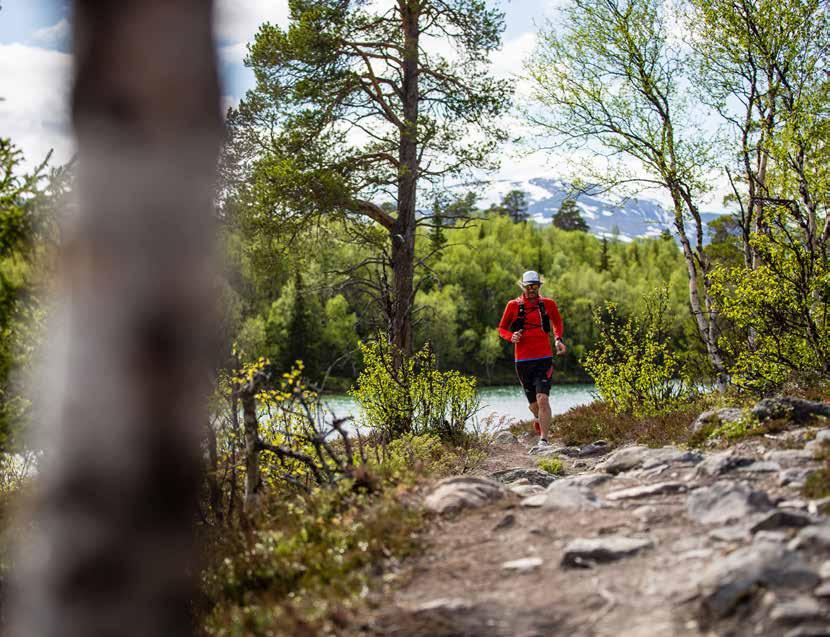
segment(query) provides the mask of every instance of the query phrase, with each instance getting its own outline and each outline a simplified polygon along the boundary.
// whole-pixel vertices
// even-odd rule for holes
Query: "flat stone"
[[[532,484],[526,485],[512,485],[509,487],[510,491],[522,497],[527,497],[541,493],[545,491],[544,487],[538,485]]]
[[[437,484],[433,490],[425,499],[425,505],[428,510],[441,514],[452,513],[465,508],[477,508],[496,501],[506,496],[509,492],[503,485],[496,481],[483,478],[468,476],[457,476],[444,479]]]
[[[826,625],[808,625],[804,624],[796,627],[787,632],[784,637],[830,637],[830,628]]]
[[[670,464],[681,463],[694,464],[702,460],[702,456],[695,452],[687,451],[671,446],[654,449],[637,445],[622,448],[613,453],[601,463],[597,465],[597,469],[613,474],[639,468],[648,469],[663,464]]]
[[[721,559],[714,561],[705,569],[699,582],[700,602],[705,614],[718,618],[728,615],[740,601],[751,595],[758,586],[812,590],[821,581],[798,554],[787,550],[779,544],[768,542],[762,542],[749,546],[740,548]]]
[[[653,484],[634,487],[614,491],[605,495],[606,499],[611,500],[627,500],[660,495],[680,493],[686,491],[686,485],[679,482],[664,482]]]
[[[612,479],[612,476],[606,473],[585,473],[566,477],[560,480],[556,483],[563,485],[567,485],[590,488],[598,485]]]
[[[783,467],[790,467],[796,465],[801,465],[806,462],[812,462],[816,460],[810,452],[798,449],[787,449],[783,450],[773,450],[769,451],[765,454],[765,458],[769,461],[777,463]]]
[[[797,498],[792,500],[784,500],[777,503],[777,507],[782,509],[806,510],[808,506],[806,502]]]
[[[530,572],[536,569],[544,563],[544,559],[537,557],[528,557],[502,563],[501,567],[505,570],[510,570],[520,572]]]
[[[456,612],[470,610],[475,605],[468,601],[460,598],[437,598],[419,604],[412,609],[414,613],[428,613],[444,611],[445,612]]]
[[[792,550],[808,550],[818,552],[826,552],[830,550],[830,525],[826,524],[820,524],[806,527],[800,530],[795,538],[790,542],[789,547]]]
[[[502,430],[495,435],[492,442],[499,444],[518,444],[518,439],[514,434],[508,430]]]
[[[751,458],[736,455],[731,449],[727,451],[721,452],[709,455],[702,460],[697,466],[697,473],[702,476],[718,476],[743,466],[749,466],[755,461]]]
[[[818,618],[822,615],[822,606],[813,598],[805,595],[801,595],[791,600],[780,603],[773,607],[770,613],[770,618],[774,623],[790,624],[812,620]]]
[[[571,541],[565,548],[561,564],[566,567],[583,567],[612,562],[627,557],[635,555],[641,551],[652,547],[653,543],[651,540],[618,536],[607,536],[599,538],[582,538]]]
[[[785,544],[791,537],[785,530],[761,530],[756,533],[753,538],[753,542],[757,543],[762,542],[770,542],[778,544]]]
[[[581,510],[598,508],[602,505],[594,493],[585,488],[566,484],[553,483],[543,493],[526,498],[521,502],[522,506],[549,510],[554,509],[568,509]]]
[[[817,523],[813,517],[801,512],[784,510],[779,509],[768,513],[760,520],[751,526],[750,531],[752,534],[765,530],[771,530],[787,528],[802,528]]]
[[[521,479],[526,479],[528,483],[546,487],[555,481],[556,477],[549,473],[538,469],[513,468],[511,469],[503,470],[492,473],[489,477],[496,481],[505,484],[509,484]]]
[[[676,561],[701,560],[708,560],[713,556],[714,550],[710,548],[700,548],[687,551],[679,554],[675,557]]]
[[[780,486],[785,486],[791,484],[803,485],[807,478],[813,471],[813,469],[808,469],[795,467],[782,470],[779,474],[779,479],[778,481]]]
[[[716,540],[727,542],[741,542],[745,540],[750,536],[748,530],[743,526],[726,526],[711,530],[709,536]]]
[[[771,509],[772,505],[766,493],[752,490],[747,486],[740,483],[718,482],[709,487],[703,487],[691,492],[687,499],[687,514],[694,520],[703,524],[723,524],[731,520],[742,519],[754,513],[765,511]]]
[[[609,444],[605,441],[600,440],[583,446],[578,449],[578,457],[583,458],[607,453],[610,449]]]
[[[526,478],[521,478],[514,481],[507,483],[507,486],[510,487],[526,485],[531,485],[530,481]]]
[[[755,473],[769,473],[781,471],[781,467],[778,463],[770,461],[757,461],[737,469],[738,472]]]

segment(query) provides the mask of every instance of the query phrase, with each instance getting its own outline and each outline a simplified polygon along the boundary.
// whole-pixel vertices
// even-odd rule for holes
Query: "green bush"
[[[673,352],[668,339],[667,310],[668,295],[665,289],[643,297],[642,309],[626,321],[620,316],[616,304],[607,303],[603,311],[594,311],[594,321],[599,333],[597,347],[584,358],[583,365],[594,380],[600,396],[617,414],[652,415],[676,408],[694,394],[684,377],[683,366]]]
[[[555,458],[544,458],[537,461],[537,466],[542,470],[554,475],[564,475],[565,471],[565,468],[562,460]]]
[[[428,345],[408,358],[394,351],[393,347],[379,339],[360,345],[363,356],[364,368],[350,394],[361,405],[366,425],[380,433],[383,439],[389,441],[406,434],[422,435],[432,434],[444,441],[461,442],[466,436],[465,425],[468,419],[478,411],[479,403],[476,391],[476,379],[453,371],[438,371],[435,356]]]

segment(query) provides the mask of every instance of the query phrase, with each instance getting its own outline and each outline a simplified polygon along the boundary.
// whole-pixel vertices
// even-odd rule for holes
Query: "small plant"
[[[619,414],[652,415],[675,409],[693,396],[694,392],[684,378],[683,366],[670,347],[666,319],[668,299],[668,290],[664,289],[644,297],[642,310],[635,316],[626,320],[621,317],[615,304],[609,302],[603,311],[594,311],[594,321],[599,331],[598,346],[584,359],[583,365],[594,380],[601,398]]]
[[[537,461],[537,466],[542,470],[554,475],[560,476],[565,474],[565,468],[562,460],[555,458],[542,458]]]

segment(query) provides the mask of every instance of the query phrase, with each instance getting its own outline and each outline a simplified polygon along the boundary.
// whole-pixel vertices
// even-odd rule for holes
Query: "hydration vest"
[[[524,300],[519,301],[518,316],[511,325],[511,331],[515,332],[524,329],[526,313]],[[550,319],[547,313],[545,305],[540,296],[538,307],[542,322],[542,328],[544,332],[549,333],[551,330]]]

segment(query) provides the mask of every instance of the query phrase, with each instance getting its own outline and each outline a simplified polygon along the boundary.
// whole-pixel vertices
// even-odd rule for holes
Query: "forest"
[[[210,281],[162,273],[153,284],[179,283],[182,303],[211,297],[210,339],[198,330],[164,355],[195,353],[181,368],[170,362],[158,379],[183,369],[182,379],[211,378],[208,396],[199,396],[201,451],[193,455],[192,490],[177,494],[208,554],[197,582],[188,584],[199,635],[342,634],[363,601],[354,591],[375,586],[379,564],[414,553],[425,517],[406,495],[425,479],[472,471],[486,455],[492,432],[470,430],[478,386],[517,384],[510,345],[496,331],[506,303],[521,293],[517,279],[530,268],[545,278],[540,293],[555,300],[564,318],[567,355],[556,362],[556,383],[592,382],[598,394],[591,412],[571,412],[552,424],[563,438],[656,444],[691,443],[692,411],[789,392],[826,400],[830,361],[830,24],[827,4],[819,0],[686,0],[671,6],[658,0],[570,0],[540,26],[521,78],[497,78],[488,65],[502,43],[506,6],[477,0],[397,0],[385,6],[338,0],[289,0],[288,23],[261,25],[245,57],[256,83],[234,108],[204,114],[209,144],[176,155],[189,142],[183,131],[159,125],[169,138],[148,136],[155,176],[177,196],[152,199],[138,155],[112,174],[148,200],[147,226],[182,212],[193,233],[181,232],[184,259],[203,234],[214,233],[222,266]],[[38,363],[61,306],[54,295],[74,257],[101,237],[66,227],[107,227],[99,186],[85,165],[108,170],[99,148],[134,142],[115,115],[107,144],[95,144],[81,82],[77,84],[79,155],[66,165],[24,155],[13,139],[0,138],[0,445],[4,504],[27,486],[43,452],[28,436],[38,418]],[[548,225],[529,220],[526,192],[510,191],[498,205],[480,203],[475,185],[494,173],[511,136],[510,117],[533,131],[524,148],[575,152],[573,190]],[[671,230],[631,241],[591,234],[575,203],[588,192],[632,196],[644,188],[658,189],[670,204]],[[325,392],[348,392],[364,411],[360,424],[323,418],[316,407]],[[719,184],[729,185],[720,217],[706,225],[702,216]],[[147,317],[149,335],[178,310]],[[4,580],[13,560],[4,542],[1,570]],[[99,272],[89,295],[107,289],[108,279]],[[216,89],[205,79],[203,94],[216,99]]]

